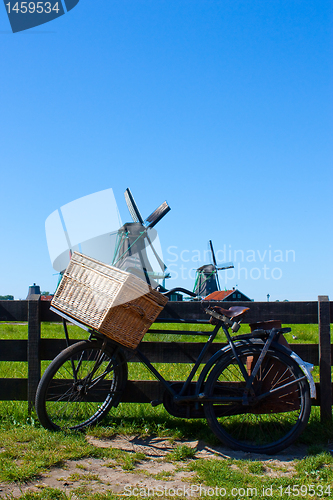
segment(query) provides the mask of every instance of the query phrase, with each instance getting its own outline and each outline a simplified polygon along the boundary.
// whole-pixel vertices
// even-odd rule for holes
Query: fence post
[[[31,414],[31,411],[34,406],[35,395],[40,378],[40,352],[39,354],[41,325],[40,320],[40,294],[30,294],[28,297],[28,347],[27,351],[28,367],[28,413]]]
[[[328,296],[318,296],[318,316],[319,338],[319,361],[320,383],[320,402],[321,422],[332,421],[332,395],[331,372],[331,350],[330,327],[330,305]]]

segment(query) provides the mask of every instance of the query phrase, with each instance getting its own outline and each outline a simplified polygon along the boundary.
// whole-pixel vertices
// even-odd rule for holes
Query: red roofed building
[[[237,289],[234,288],[231,290],[215,291],[205,298],[210,300],[225,301],[250,301],[252,300]]]

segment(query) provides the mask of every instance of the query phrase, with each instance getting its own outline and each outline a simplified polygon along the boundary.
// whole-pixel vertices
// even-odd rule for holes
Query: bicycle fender
[[[307,378],[310,388],[310,393],[312,399],[316,398],[316,388],[314,380],[311,373],[314,367],[314,365],[303,360],[294,352],[293,351],[290,355],[291,359],[292,357],[300,367],[303,372]]]
[[[306,377],[308,381],[310,389],[310,394],[311,398],[316,399],[316,388],[314,380],[311,372],[314,368],[314,365],[310,363],[303,360],[300,356],[290,349],[276,342],[271,342],[275,349],[288,355],[297,363]]]
[[[316,388],[314,380],[311,372],[314,368],[314,365],[310,363],[303,360],[300,356],[290,349],[276,342],[272,342],[272,346],[277,350],[291,357],[299,366],[306,377],[308,381],[310,389],[310,394],[311,398],[316,399]]]
[[[309,384],[310,390],[310,394],[311,398],[316,398],[316,388],[314,380],[311,372],[313,371],[314,365],[310,363],[303,360],[300,356],[290,349],[276,342],[272,342],[272,346],[277,350],[291,357],[299,366],[302,371],[306,377]],[[255,344],[257,339],[254,339]]]

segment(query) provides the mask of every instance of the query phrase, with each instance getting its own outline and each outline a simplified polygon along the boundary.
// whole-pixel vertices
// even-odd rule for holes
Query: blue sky
[[[268,292],[273,300],[316,300],[318,295],[332,295],[332,8],[329,0],[107,0],[81,0],[74,9],[53,22],[12,35],[4,6],[0,10],[1,75],[0,114],[1,216],[0,293],[25,298],[29,285],[35,282],[44,290],[54,291],[57,280],[47,252],[44,224],[49,214],[61,206],[80,197],[112,187],[124,222],[128,218],[123,192],[130,187],[145,217],[166,199],[172,210],[158,225],[165,260],[173,273],[169,285],[193,288],[193,269],[210,259],[204,253],[211,238],[220,258],[234,261],[236,271],[220,272],[222,288],[236,286],[252,299],[265,301]]]

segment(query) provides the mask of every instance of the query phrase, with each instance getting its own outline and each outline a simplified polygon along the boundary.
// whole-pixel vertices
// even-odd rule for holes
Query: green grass
[[[13,482],[20,484],[36,479],[42,473],[47,473],[52,467],[63,466],[66,460],[77,460],[85,458],[101,458],[106,467],[120,466],[124,471],[133,471],[138,463],[146,460],[145,454],[127,452],[111,448],[98,448],[88,443],[86,439],[87,435],[103,438],[109,438],[117,434],[150,436],[155,435],[172,439],[202,439],[211,444],[219,444],[210,432],[204,420],[183,420],[170,417],[161,407],[153,408],[148,405],[122,404],[104,420],[101,425],[83,432],[57,433],[45,431],[36,420],[27,418],[27,404],[21,403],[26,406],[16,413],[14,421],[9,411],[5,416],[1,411],[0,424],[0,483]],[[294,460],[292,476],[284,478],[285,465],[272,465],[261,460],[212,459],[208,460],[195,459],[195,450],[185,445],[178,445],[164,460],[182,465],[182,469],[193,472],[192,483],[207,488],[225,488],[230,493],[233,488],[245,489],[249,494],[257,489],[257,496],[263,498],[262,493],[263,486],[272,488],[275,493],[271,498],[280,498],[278,488],[282,488],[282,498],[290,498],[284,490],[289,486],[312,486],[318,494],[322,486],[325,490],[333,481],[333,457],[323,450],[329,442],[333,442],[333,426],[321,425],[319,417],[319,410],[315,408],[308,426],[298,442],[308,447],[308,455],[304,460]],[[44,500],[52,499],[68,500],[73,498],[57,489],[45,488],[37,493],[27,493],[21,496],[21,500],[31,499]],[[116,497],[110,494],[98,494],[88,488],[80,487],[75,493],[79,499],[107,500]],[[88,472],[78,469],[71,479],[85,482],[98,481],[98,471]],[[276,478],[268,476],[269,469],[274,469]],[[304,493],[300,498],[318,498]]]
[[[69,495],[59,489],[50,487],[44,488],[37,492],[28,492],[16,498],[20,500],[115,500],[119,500],[119,495],[115,495],[111,493],[106,493],[102,494],[98,493],[94,493],[91,489],[84,487],[79,488]],[[6,500],[12,500],[15,497],[10,497],[6,497]]]
[[[189,469],[196,473],[196,479],[206,490],[208,496],[210,487],[212,493],[218,489],[218,495],[209,495],[214,498],[223,496],[223,487],[226,491],[226,496],[231,496],[239,498],[308,498],[332,497],[333,491],[333,460],[330,454],[324,453],[302,460],[295,460],[294,469],[290,475],[283,478],[284,466],[275,465],[274,469],[275,475],[268,475],[271,468],[270,464],[240,460],[204,460],[192,461],[189,465]]]
[[[286,334],[286,338],[289,343],[318,343],[318,325],[283,325],[292,327],[292,333]],[[185,379],[192,365],[188,364],[166,363],[164,364],[156,364],[157,368],[166,379],[173,380],[180,380]],[[28,333],[27,324],[9,323],[0,322],[0,339],[27,339]],[[27,378],[27,363],[19,362],[0,362],[0,377]],[[168,335],[152,334],[146,333],[144,341],[197,342],[205,342],[206,337],[193,335],[186,336],[177,334],[173,335]],[[178,331],[184,330],[195,331],[199,328],[203,331],[212,331],[212,325],[176,324],[171,324],[155,323],[152,328],[159,330],[167,329]],[[61,323],[49,323],[43,322],[41,329],[41,338],[64,338],[63,328]],[[129,363],[129,379],[154,380],[153,375],[142,365],[138,363]],[[80,339],[87,338],[88,334],[78,327],[69,324],[68,328],[70,338],[75,339]],[[216,338],[216,342],[225,342],[224,333],[221,330]],[[246,333],[249,329],[247,325],[243,325],[239,333]],[[43,372],[49,363],[43,360],[41,367]],[[293,339],[291,335],[295,335],[298,339]],[[318,375],[318,368],[314,373]]]
[[[165,460],[170,462],[175,461],[185,461],[191,458],[194,458],[196,451],[196,450],[186,445],[178,445],[174,450],[166,455]]]
[[[41,472],[45,471],[53,466],[61,466],[65,460],[72,459],[79,459],[88,456],[91,452],[83,435],[70,435],[50,433],[40,428],[36,428],[26,425],[6,426],[2,425],[0,432],[0,446],[1,450],[0,457],[0,482],[25,482],[33,479]]]
[[[290,325],[284,324],[283,327],[288,327],[292,328],[292,332],[285,335],[289,343],[318,343],[318,324],[306,324]],[[20,323],[14,322],[10,323],[4,322],[0,322],[0,339],[28,339],[28,332],[27,323]],[[182,336],[177,334],[173,335],[154,334],[146,333],[144,341],[182,341],[201,342],[205,340],[205,336],[190,335]],[[194,332],[198,330],[210,332],[213,327],[208,324],[197,325],[193,324],[173,324],[156,323],[151,326],[156,330],[162,330],[166,329],[178,331],[186,330]],[[64,338],[62,323],[54,323],[42,322],[41,333],[42,338]],[[68,326],[70,338],[86,338],[88,334],[78,327],[70,325]],[[249,327],[244,323],[238,333],[249,333]],[[223,332],[219,332],[216,342],[225,342]],[[297,339],[292,338],[293,334]]]
[[[292,332],[284,335],[289,343],[318,343],[318,325],[283,325],[292,327]],[[171,363],[156,364],[157,368],[166,379],[171,380],[180,380],[185,379],[192,365]],[[27,324],[0,322],[0,339],[27,339],[28,333]],[[0,362],[0,377],[27,378],[27,363],[19,362]],[[152,334],[146,333],[144,341],[195,342],[205,342],[206,336],[190,335],[174,335]],[[152,328],[159,330],[167,328],[176,332],[181,330],[196,331],[199,327],[201,331],[212,331],[212,325],[178,324],[171,324],[155,323]],[[63,328],[61,323],[51,323],[43,322],[41,328],[41,338],[64,338]],[[142,365],[138,363],[129,363],[129,379],[150,380],[154,379],[153,375]],[[69,324],[68,329],[70,338],[75,339],[87,338],[88,334],[78,327]],[[216,342],[225,342],[224,333],[221,331],[217,335]],[[239,333],[246,333],[249,329],[247,325],[243,325]],[[41,367],[43,373],[49,362],[43,360]],[[314,375],[318,378],[318,369],[315,369]],[[293,340],[293,335],[298,338]]]
[[[41,473],[46,472],[52,467],[62,467],[66,460],[79,460],[85,458],[99,458],[113,461],[125,470],[132,470],[138,461],[147,459],[143,453],[127,453],[117,449],[96,447],[88,443],[84,433],[74,433],[50,432],[40,427],[25,423],[13,425],[5,425],[3,421],[0,425],[0,483],[7,482],[27,482],[33,480]]]
[[[37,492],[28,492],[24,494],[19,497],[20,500],[69,500],[72,498],[68,496],[65,493],[58,489],[52,488],[46,488],[41,491]],[[10,499],[14,497],[6,497]]]
[[[285,334],[285,337],[288,342],[291,343],[307,344],[305,343],[318,344],[318,324],[288,324],[290,325],[284,324],[283,327],[289,327],[292,331],[289,333]],[[295,335],[296,339],[293,338]]]

